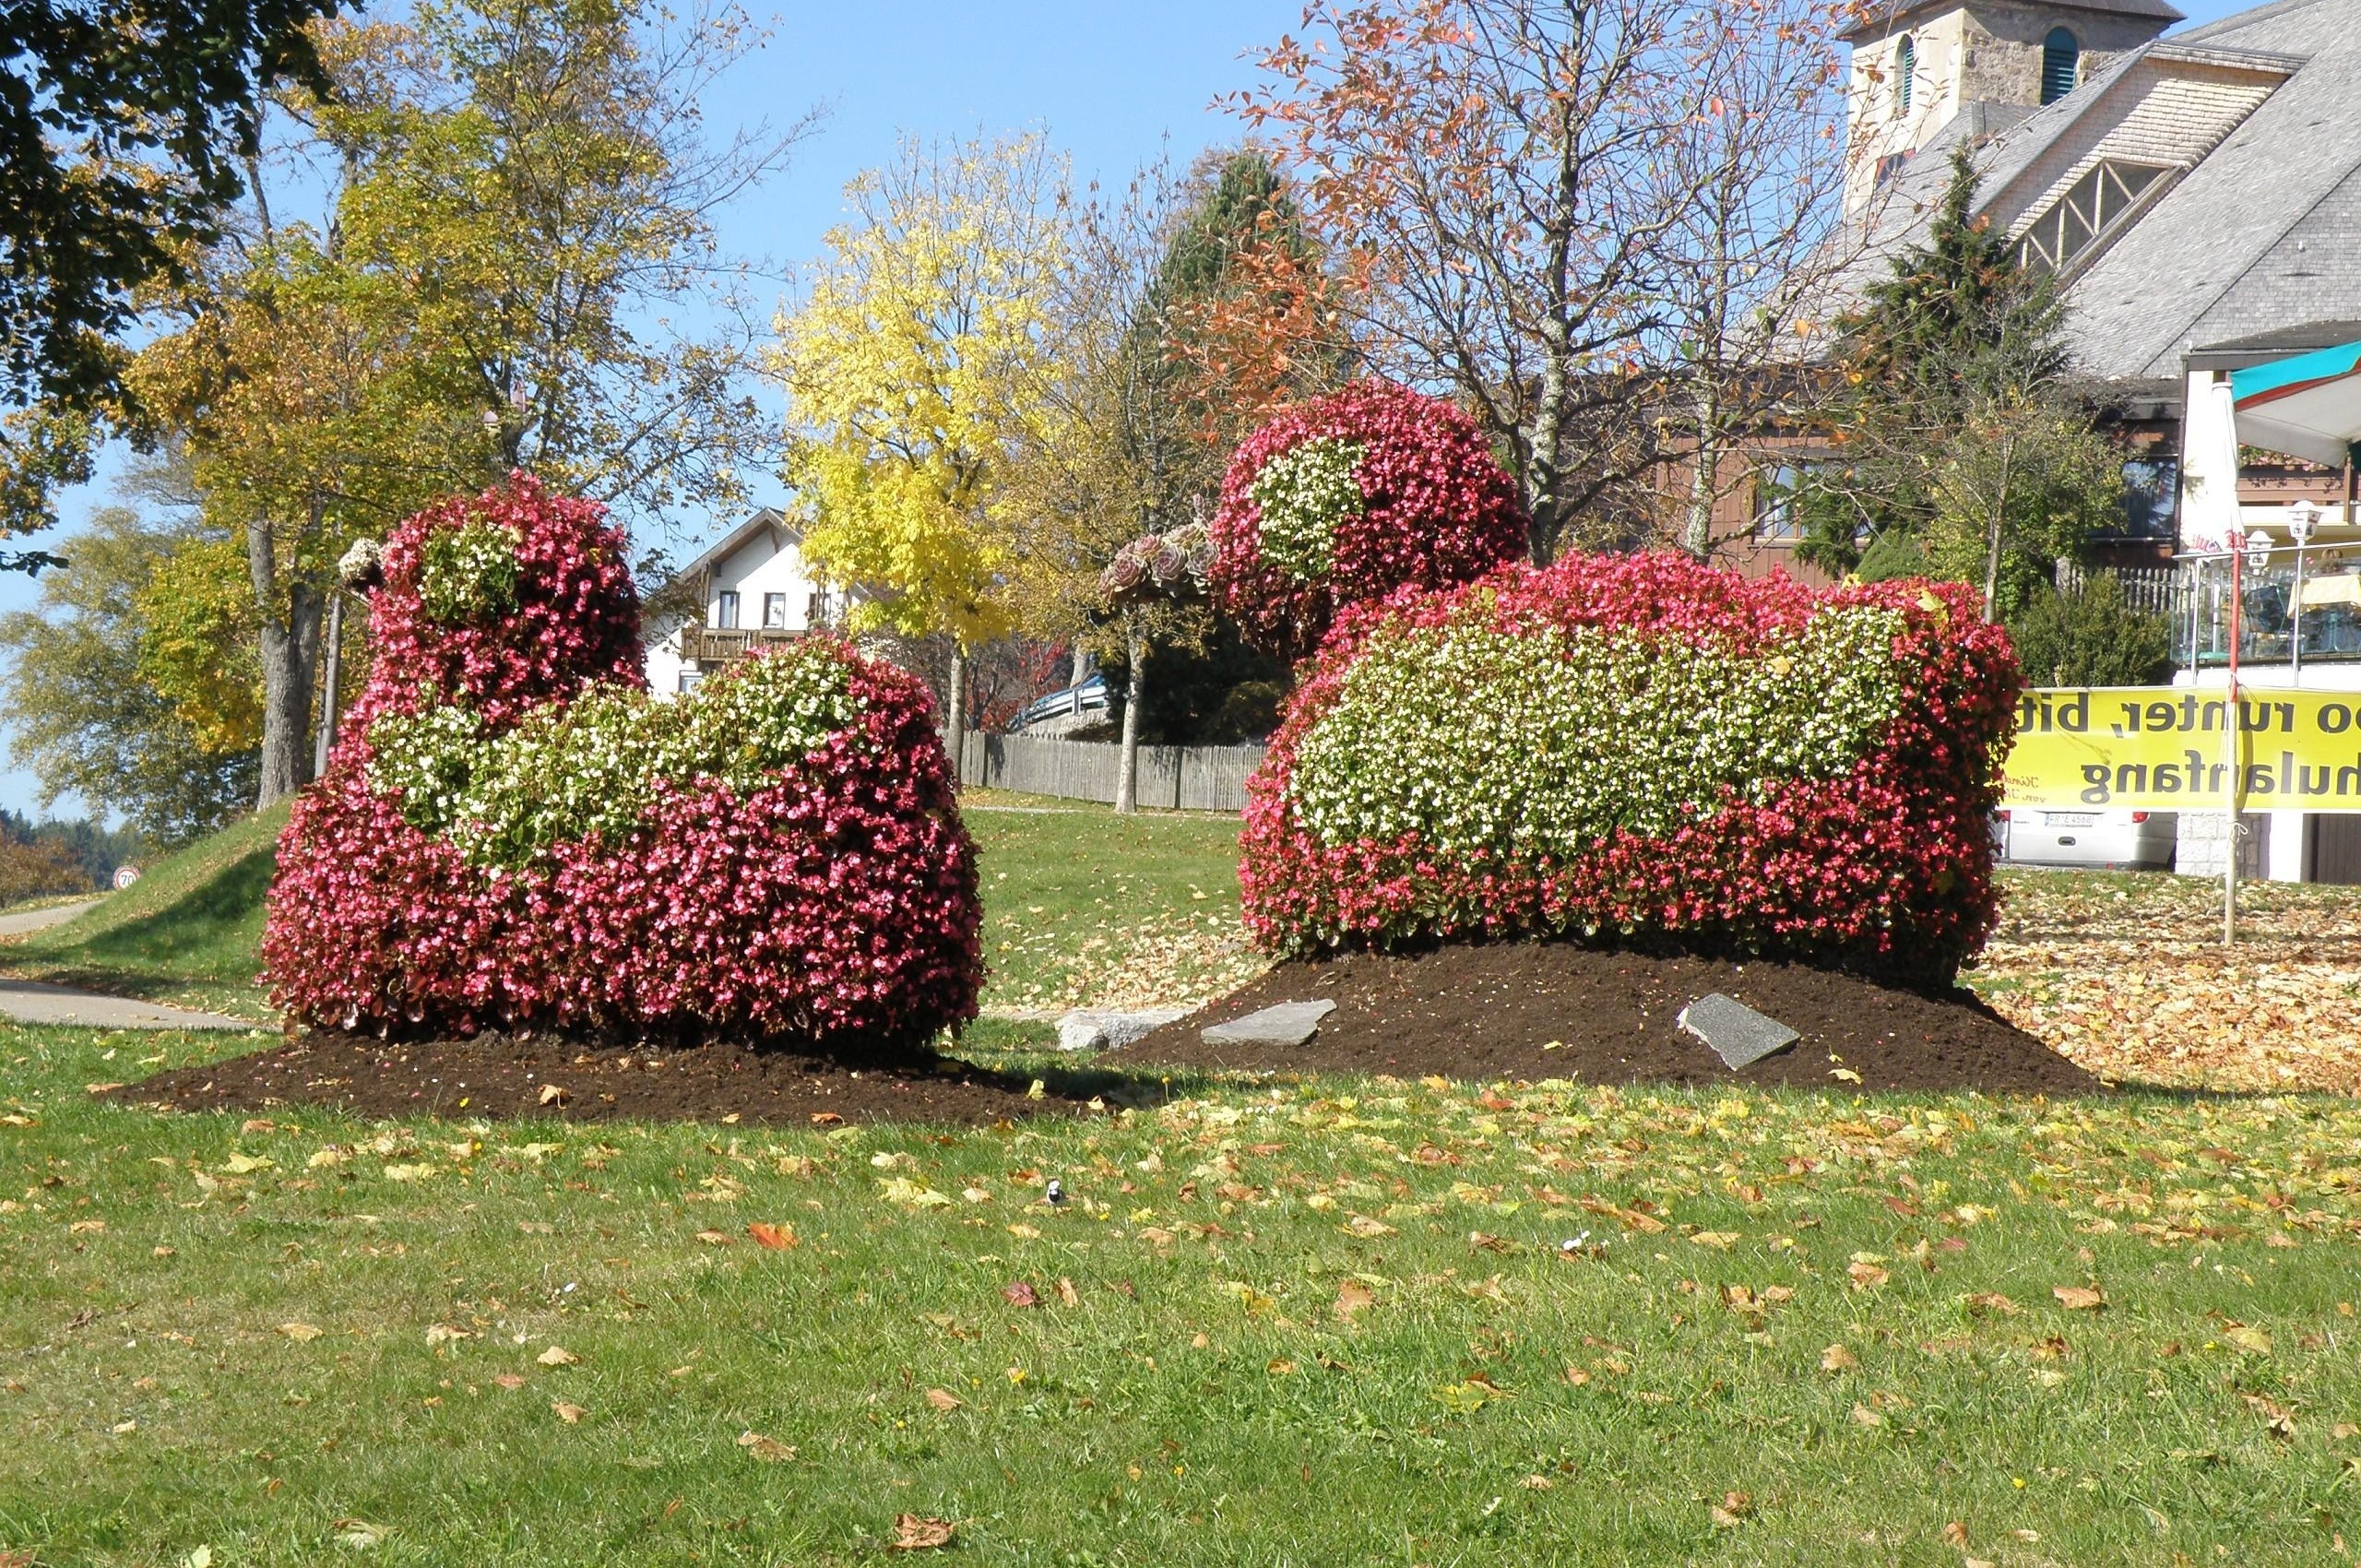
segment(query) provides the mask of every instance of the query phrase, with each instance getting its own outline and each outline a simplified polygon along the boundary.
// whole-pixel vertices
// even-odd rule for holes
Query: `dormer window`
[[[1907,113],[1912,106],[1916,68],[1916,52],[1914,40],[1906,35],[1899,42],[1895,56],[1897,108],[1900,113]]]
[[[2041,104],[2047,105],[2066,96],[2079,83],[2081,45],[2076,36],[2070,29],[2060,26],[2052,29],[2047,35],[2043,47],[2040,100]]]
[[[2103,159],[2080,179],[2027,230],[2019,243],[2019,261],[2030,270],[2063,272],[2109,232],[2167,172],[2166,168]]]

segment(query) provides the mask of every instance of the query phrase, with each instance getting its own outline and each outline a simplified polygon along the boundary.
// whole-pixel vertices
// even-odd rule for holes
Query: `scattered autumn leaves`
[[[2240,939],[2233,949],[2220,945],[2221,888],[2209,881],[2168,875],[2103,877],[2069,873],[2010,874],[2002,923],[1967,980],[2005,1016],[2094,1074],[2112,1079],[2241,1091],[2312,1089],[2361,1094],[2361,1032],[2353,1023],[2361,988],[2361,899],[2351,887],[2254,884],[2241,890]]]

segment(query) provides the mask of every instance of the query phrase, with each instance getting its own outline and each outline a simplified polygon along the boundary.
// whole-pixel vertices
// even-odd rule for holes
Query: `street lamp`
[[[2288,528],[2296,550],[2291,600],[2291,672],[2299,682],[2302,650],[2301,624],[2305,548],[2325,510],[2308,499],[2297,499],[2287,505]]]

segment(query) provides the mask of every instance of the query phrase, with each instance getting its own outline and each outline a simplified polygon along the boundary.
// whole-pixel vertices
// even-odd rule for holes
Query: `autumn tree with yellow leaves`
[[[1038,420],[1052,298],[1068,253],[1063,164],[1038,134],[958,144],[906,144],[894,165],[860,173],[846,190],[853,219],[828,232],[826,255],[809,271],[800,301],[780,316],[774,366],[789,395],[791,446],[787,472],[806,510],[803,552],[822,573],[856,590],[855,624],[951,641],[946,731],[963,731],[967,658],[974,649],[1015,629],[1020,618],[1013,579],[1019,564],[1017,532],[1003,508],[1012,458],[1026,429]]]

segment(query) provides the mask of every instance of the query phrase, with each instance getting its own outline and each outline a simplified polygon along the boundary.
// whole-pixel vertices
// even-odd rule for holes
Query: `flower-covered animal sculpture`
[[[492,493],[446,502],[407,521],[353,576],[374,580],[372,671],[321,781],[300,797],[280,842],[263,951],[274,1002],[301,1025],[391,1033],[466,1035],[494,1027],[694,1040],[723,1034],[843,1051],[911,1050],[974,1016],[981,969],[974,848],[957,815],[953,778],[923,683],[827,637],[807,638],[712,676],[676,702],[649,695],[623,540],[594,505],[555,496],[521,476]]]
[[[1696,949],[1777,954],[1916,981],[1948,983],[1996,919],[1988,828],[2021,678],[2005,633],[1981,620],[1974,592],[1956,585],[1893,582],[1816,591],[1787,579],[1749,580],[1680,555],[1570,556],[1546,570],[1510,569],[1457,590],[1397,597],[1348,613],[1310,667],[1249,790],[1241,873],[1247,922],[1264,944],[1283,951],[1530,934],[1670,939]]]
[[[1288,659],[1301,659],[1319,646],[1339,610],[1408,588],[1439,588],[1464,583],[1526,554],[1529,523],[1514,481],[1496,461],[1473,420],[1455,405],[1374,378],[1278,415],[1239,447],[1228,467],[1210,532],[1215,552],[1209,577],[1218,605],[1254,647]]]

